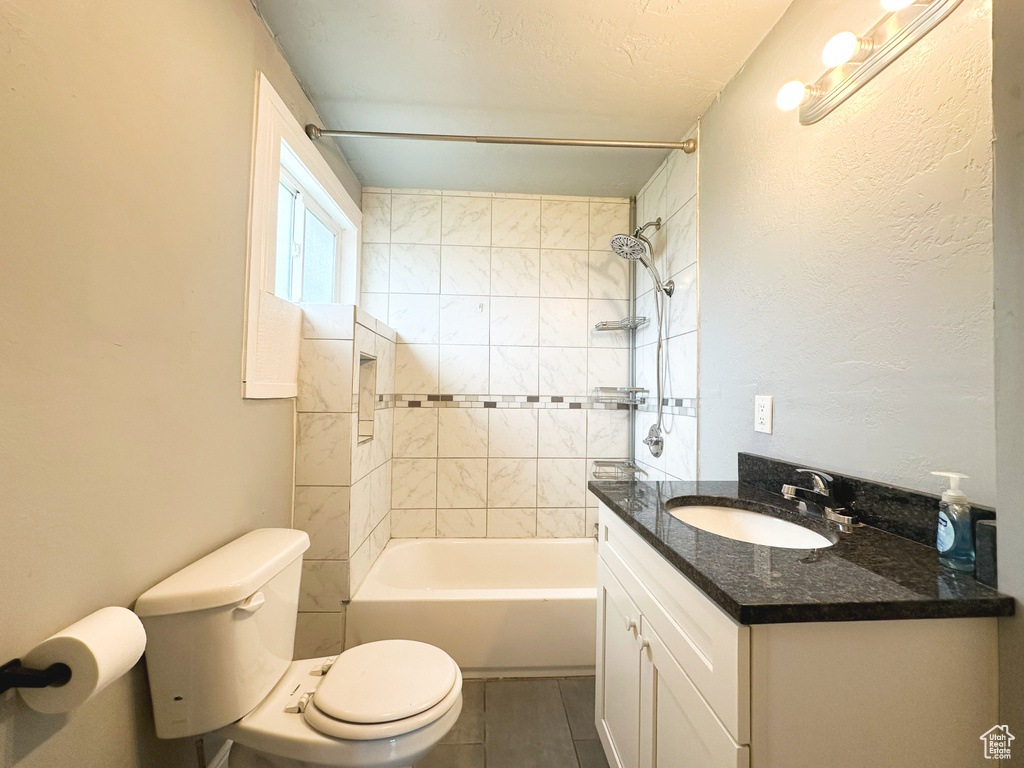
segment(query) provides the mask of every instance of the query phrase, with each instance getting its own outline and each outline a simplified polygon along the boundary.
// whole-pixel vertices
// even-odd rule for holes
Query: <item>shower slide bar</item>
[[[378,138],[462,142],[485,144],[566,146],[606,148],[651,149],[668,149],[681,150],[687,154],[691,154],[697,149],[696,140],[692,138],[679,142],[574,139],[561,138],[517,137],[386,132],[333,130],[310,124],[305,127],[305,132],[310,139],[315,140],[325,137]]]

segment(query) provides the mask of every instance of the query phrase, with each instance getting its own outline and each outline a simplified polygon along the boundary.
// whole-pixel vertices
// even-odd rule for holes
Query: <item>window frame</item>
[[[301,305],[274,295],[277,236],[277,202],[282,167],[286,169],[330,218],[341,227],[335,273],[335,302],[355,304],[358,294],[362,214],[356,204],[262,72],[257,74],[252,152],[242,365],[242,397],[247,398],[288,398],[297,396],[298,355],[302,316]]]
[[[344,280],[343,237],[345,229],[339,223],[294,176],[282,163],[279,183],[286,187],[298,201],[298,208],[293,210],[292,225],[293,234],[290,245],[293,250],[297,245],[301,253],[296,259],[299,263],[298,272],[289,264],[290,289],[287,300],[300,305],[304,300],[301,296],[305,267],[305,212],[310,212],[335,237],[333,281],[331,303],[342,303],[341,298]],[[273,291],[277,294],[275,262],[274,282]],[[275,253],[275,260],[280,257],[280,253]],[[290,254],[289,258],[296,258]]]

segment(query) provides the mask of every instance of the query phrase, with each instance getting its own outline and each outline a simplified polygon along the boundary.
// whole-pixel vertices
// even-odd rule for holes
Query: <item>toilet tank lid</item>
[[[141,617],[148,617],[198,611],[228,605],[245,600],[297,558],[309,547],[309,537],[304,531],[267,528],[252,531],[232,541],[165,579],[140,596],[135,607],[135,613]]]

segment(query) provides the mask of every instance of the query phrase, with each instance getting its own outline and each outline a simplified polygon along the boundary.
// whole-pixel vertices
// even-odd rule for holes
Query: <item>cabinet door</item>
[[[738,745],[702,697],[648,622],[643,620],[641,630],[641,705],[639,760],[640,768],[749,768],[749,747]]]
[[[639,753],[640,681],[640,657],[638,639],[641,620],[639,611],[618,582],[599,559],[598,564],[598,608],[596,684],[596,724],[610,765],[614,768],[638,768]]]

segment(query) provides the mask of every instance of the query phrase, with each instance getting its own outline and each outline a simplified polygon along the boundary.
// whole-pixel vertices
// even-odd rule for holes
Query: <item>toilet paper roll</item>
[[[20,695],[28,705],[36,711],[49,714],[66,712],[82,704],[115,680],[127,673],[137,662],[145,649],[146,637],[142,623],[132,611],[119,607],[105,607],[93,613],[42,642],[22,658],[23,666],[44,669],[55,663],[65,663],[71,670],[70,681],[63,686],[34,689],[18,688]]]

